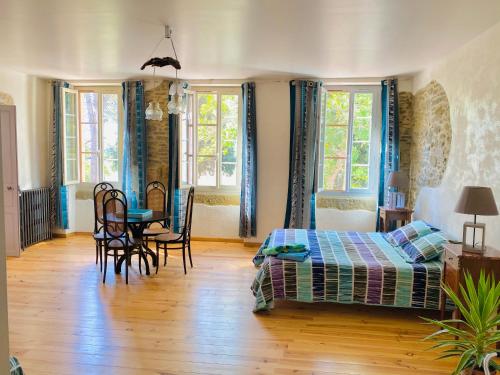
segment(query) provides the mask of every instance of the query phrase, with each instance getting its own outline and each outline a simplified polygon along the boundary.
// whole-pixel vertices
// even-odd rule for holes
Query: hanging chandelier
[[[169,39],[175,58],[169,57],[157,57],[151,58],[142,65],[141,70],[143,70],[147,66],[153,66],[153,83],[156,84],[155,79],[155,71],[156,67],[173,66],[175,69],[175,79],[171,84],[169,90],[169,100],[167,108],[169,114],[177,115],[181,113],[185,113],[187,106],[187,99],[186,90],[190,87],[186,81],[180,81],[178,77],[178,72],[181,68],[176,52],[172,36],[172,30],[167,24],[165,27],[165,36],[157,44],[151,55],[154,54],[164,39]],[[150,102],[145,112],[146,120],[161,121],[163,117],[163,111],[161,110],[159,102]]]

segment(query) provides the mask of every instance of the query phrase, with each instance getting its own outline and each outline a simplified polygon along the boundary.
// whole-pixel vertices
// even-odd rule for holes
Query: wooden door
[[[4,200],[5,243],[7,256],[20,256],[19,211],[18,167],[17,160],[16,114],[14,106],[0,106],[0,133],[1,167],[3,186],[1,186]]]

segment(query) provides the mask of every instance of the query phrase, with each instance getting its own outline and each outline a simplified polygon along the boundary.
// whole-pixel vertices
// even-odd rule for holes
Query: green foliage
[[[477,288],[469,272],[465,276],[465,287],[460,285],[461,299],[451,288],[443,284],[442,288],[458,308],[463,318],[459,320],[445,320],[441,321],[424,318],[428,323],[438,326],[440,330],[424,339],[435,341],[431,349],[445,349],[439,358],[459,357],[459,361],[452,375],[456,375],[465,369],[476,368],[481,370],[486,355],[496,351],[495,344],[500,341],[500,332],[496,329],[500,322],[500,316],[498,312],[500,305],[500,282],[496,283],[494,277],[485,277],[484,272],[481,272]],[[465,329],[460,329],[455,326],[458,322]],[[493,363],[489,364],[496,368],[498,366]],[[458,337],[455,341],[454,336]]]

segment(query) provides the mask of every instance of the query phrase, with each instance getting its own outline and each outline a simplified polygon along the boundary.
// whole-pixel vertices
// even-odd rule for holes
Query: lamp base
[[[465,222],[463,225],[463,236],[462,247],[463,251],[478,253],[483,253],[485,250],[485,224],[481,223]],[[476,245],[475,241],[476,235],[476,229],[480,229],[482,232],[481,242]],[[473,236],[472,243],[467,243],[467,234],[470,227],[473,232]]]

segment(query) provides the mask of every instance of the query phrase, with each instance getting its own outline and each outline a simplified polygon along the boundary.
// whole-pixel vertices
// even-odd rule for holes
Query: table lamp
[[[480,253],[485,251],[485,223],[477,223],[477,215],[492,216],[498,215],[498,211],[492,190],[488,187],[472,186],[465,186],[462,191],[460,198],[455,209],[455,212],[465,214],[474,215],[474,222],[465,222],[463,226],[463,239],[462,246],[464,251],[476,252]],[[467,228],[473,228],[473,237],[471,245],[467,243]],[[482,240],[476,247],[476,229],[482,229]]]
[[[408,177],[404,172],[400,171],[394,171],[389,174],[388,181],[388,187],[393,188],[397,191],[389,192],[389,207],[394,208],[405,208],[405,194],[400,190],[404,190],[408,188]]]

